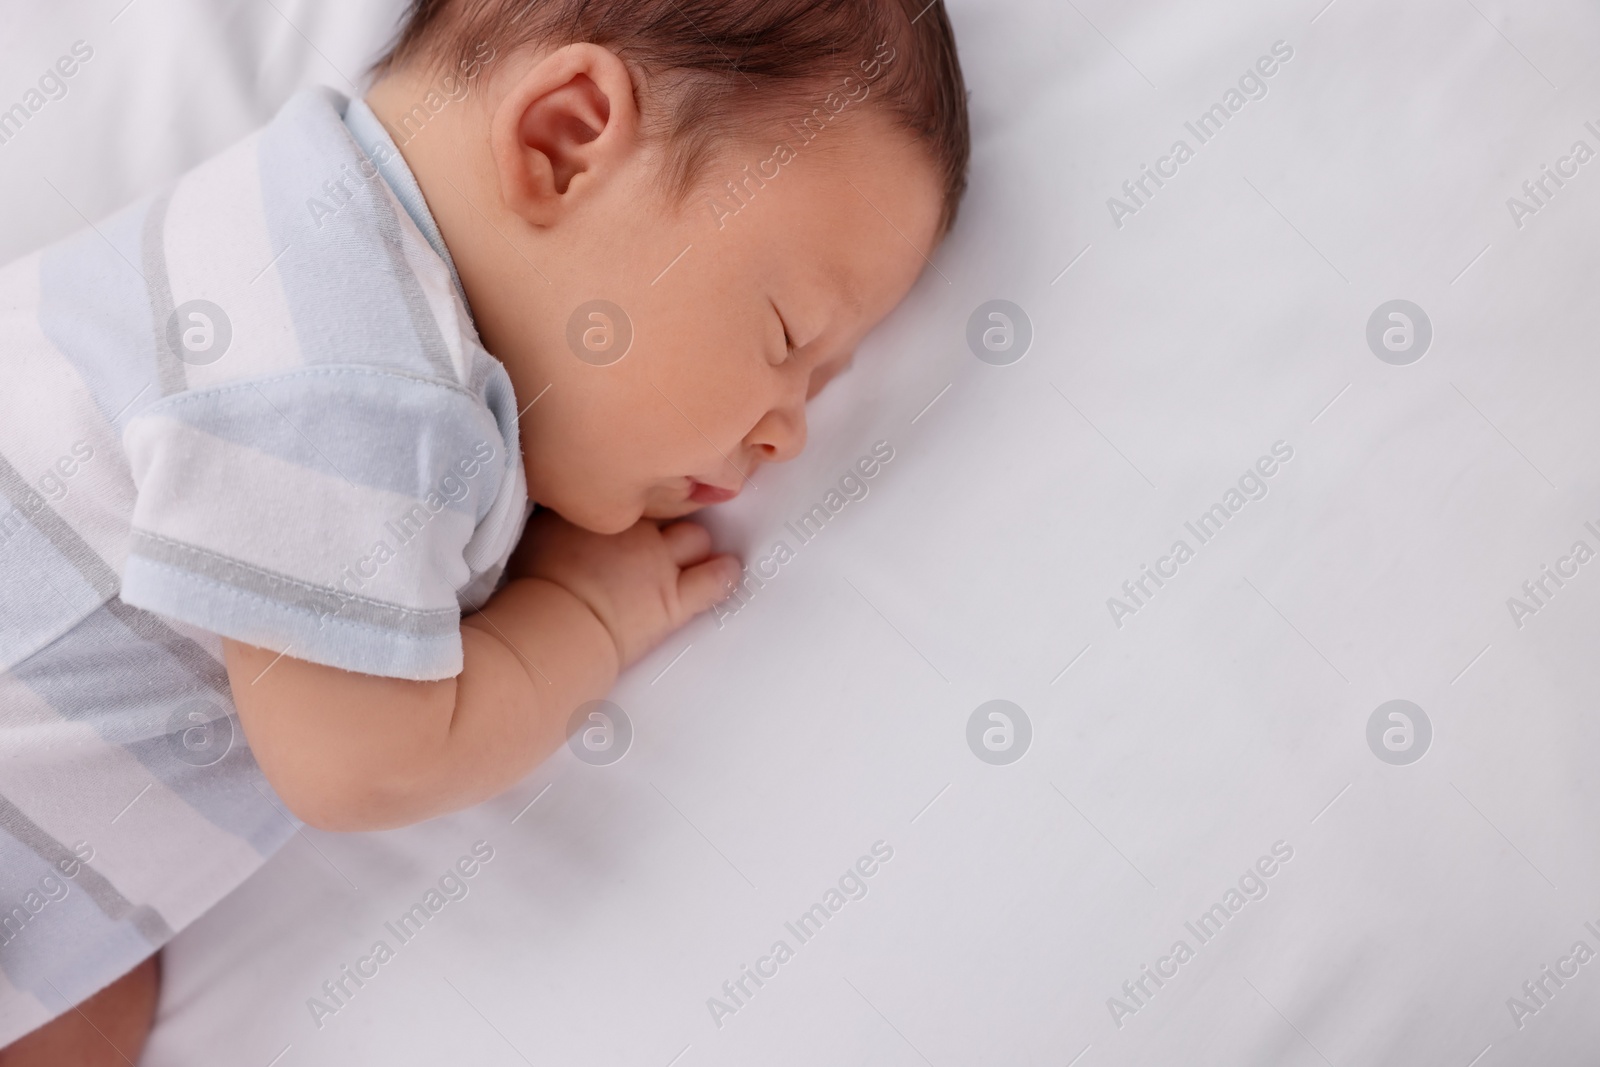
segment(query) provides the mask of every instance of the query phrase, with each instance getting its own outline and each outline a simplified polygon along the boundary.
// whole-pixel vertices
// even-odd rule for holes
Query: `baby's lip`
[[[710,484],[694,479],[690,479],[688,496],[690,500],[703,505],[709,505],[721,503],[731,500],[738,496],[740,491],[739,487],[725,488]]]

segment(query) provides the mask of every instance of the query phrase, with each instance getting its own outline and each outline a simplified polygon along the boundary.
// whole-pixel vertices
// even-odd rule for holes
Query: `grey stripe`
[[[469,353],[469,380],[464,387],[473,395],[479,397],[483,396],[488,386],[489,380],[497,364],[493,357],[484,350],[475,346]]]
[[[106,744],[120,748],[140,763],[148,773],[212,825],[246,841],[264,857],[285,839],[280,817],[252,786],[262,778],[234,718],[221,665],[210,660],[214,677],[200,680],[217,692],[206,692],[188,673],[189,664],[171,655],[168,646],[143,640],[119,620],[109,604],[13,669],[13,677],[55,710],[61,718],[91,728]],[[191,764],[180,756],[182,722],[174,723],[175,714],[197,699],[211,712],[228,712],[227,724],[235,739],[217,762],[202,766]],[[202,834],[197,848],[212,840]],[[121,611],[133,611],[114,600]]]
[[[114,597],[103,606],[104,610],[139,638],[163,648],[169,654],[189,673],[213,691],[232,702],[231,686],[224,664],[198,643],[174,630],[158,617],[151,613],[129,606],[118,597]]]
[[[167,333],[168,322],[175,309],[170,283],[164,245],[164,227],[171,196],[169,192],[157,198],[151,205],[145,217],[142,234],[142,260],[151,312],[155,355],[161,394],[167,396],[187,390],[185,365],[170,348]]]
[[[381,243],[392,265],[392,277],[397,282],[422,354],[438,376],[454,383],[458,378],[437,323],[412,266],[407,262],[403,246],[403,232],[391,202],[386,197],[375,195],[376,209],[384,212],[385,218],[377,220]]]
[[[85,581],[101,597],[108,599],[118,594],[120,583],[115,572],[23,478],[0,452],[0,492],[51,544],[79,573]]]
[[[128,920],[153,947],[159,947],[172,937],[174,932],[159,913],[147,905],[134,905],[123,896],[109,880],[52,837],[5,797],[0,794],[0,826],[59,872],[65,863],[74,862],[79,865],[79,873],[72,879],[111,921]]]
[[[215,691],[231,698],[231,691],[223,665],[199,644],[177,632],[156,617],[123,604],[119,598],[120,580],[115,572],[74,529],[29,486],[0,452],[0,491],[78,572],[104,601],[110,613],[140,637],[164,647],[193,675]],[[22,505],[35,499],[41,507],[30,515]]]
[[[459,626],[459,607],[419,610],[345,593],[332,586],[314,585],[135,528],[131,533],[130,552],[152,562],[174,567],[299,610],[343,618],[384,628],[398,634],[415,637],[434,637],[455,632]]]

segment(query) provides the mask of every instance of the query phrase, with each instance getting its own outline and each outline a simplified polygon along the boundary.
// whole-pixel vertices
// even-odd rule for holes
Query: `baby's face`
[[[608,191],[581,222],[560,270],[545,269],[546,282],[528,272],[526,317],[518,326],[519,337],[490,347],[506,361],[523,405],[549,386],[523,417],[522,435],[530,496],[576,524],[601,533],[620,532],[642,518],[673,519],[746,490],[759,465],[794,458],[806,444],[806,401],[849,364],[859,341],[909,292],[937,243],[942,193],[922,149],[880,116],[864,111],[796,149],[788,163],[778,163],[771,145],[730,150],[705,165],[712,192],[701,192],[680,205],[666,200],[650,165]],[[724,181],[742,182],[743,207],[729,194]],[[633,335],[624,355],[614,360],[628,328]],[[582,306],[604,300],[622,312]],[[771,175],[760,188],[746,173]],[[720,209],[707,202],[720,189]]]

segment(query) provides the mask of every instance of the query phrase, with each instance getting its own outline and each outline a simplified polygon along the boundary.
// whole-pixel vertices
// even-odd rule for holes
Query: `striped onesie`
[[[266,128],[178,180],[171,189],[0,272],[0,701],[0,1048],[69,1009],[137,965],[246,878],[300,828],[260,773],[234,713],[221,636],[346,670],[415,680],[454,677],[463,665],[459,619],[493,594],[530,511],[518,443],[518,409],[506,371],[480,344],[452,262],[410,171],[367,105],[324,89],[297,94]]]

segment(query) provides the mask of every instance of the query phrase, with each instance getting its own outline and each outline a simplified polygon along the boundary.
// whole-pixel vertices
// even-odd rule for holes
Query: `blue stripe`
[[[463,654],[458,607],[414,613],[432,633],[406,633],[342,615],[338,596],[327,596],[328,610],[316,611],[297,598],[281,600],[136,553],[128,558],[124,576],[124,594],[129,601],[245,644],[282,651],[299,659],[364,674],[420,680],[438,680],[460,674]]]
[[[144,259],[144,226],[152,202],[148,199],[123,210],[93,229],[85,229],[44,251],[40,258],[38,327],[74,367],[100,412],[109,421],[120,414],[118,429],[142,406],[160,398],[154,328],[147,285],[134,266]],[[137,403],[128,406],[144,390]]]
[[[446,264],[462,304],[466,306],[466,295],[453,260],[435,220],[427,206],[425,198],[404,158],[381,122],[365,101],[358,98],[350,101],[344,116],[344,122],[358,146],[370,160],[381,153],[386,157],[383,163],[374,163],[398,201],[434,250]]]
[[[9,668],[63,634],[104,603],[105,598],[19,510],[9,508],[0,515],[0,670]]]
[[[335,478],[420,500],[437,491],[442,498],[461,497],[447,506],[482,520],[498,491],[507,459],[502,430],[483,404],[459,387],[433,379],[418,378],[374,367],[344,365],[315,367],[183,393],[148,407],[143,414],[176,420],[209,435]],[[478,460],[483,444],[493,450],[486,463]],[[182,462],[181,455],[162,454],[160,462]]]
[[[6,669],[66,631],[116,593],[117,580],[113,571],[32,486],[28,485],[4,455],[0,453],[0,505],[10,504],[0,511],[0,669]]]
[[[303,354],[308,361],[355,362],[392,367],[427,376],[454,377],[449,353],[404,256],[403,231],[381,176],[362,177],[364,156],[341,119],[346,100],[330,90],[312,89],[294,96],[261,135],[258,152],[266,222],[272,248],[284,254],[277,271]]]
[[[121,746],[144,766],[149,773],[216,827],[249,842],[262,857],[272,854],[294,831],[257,787],[273,795],[248,748],[233,708],[223,664],[209,657],[209,677],[196,677],[196,664],[159,643],[142,638],[117,618],[109,605],[90,615],[69,633],[13,668],[12,676],[37,694],[65,719],[91,727],[106,743]],[[203,767],[181,759],[182,731],[172,732],[174,716],[194,702],[223,715],[233,736],[231,746],[219,761]],[[141,614],[118,603],[122,611]]]
[[[0,907],[7,911],[23,903],[29,890],[39,887],[47,876],[53,876],[68,890],[62,898],[48,903],[29,915],[25,924],[13,919],[15,933],[0,930],[0,965],[13,985],[32,993],[47,1009],[58,1013],[83,1000],[148,957],[156,947],[139,931],[133,912],[118,919],[109,918],[77,881],[68,879],[10,833],[0,827]]]

